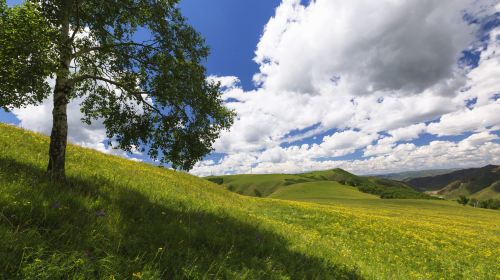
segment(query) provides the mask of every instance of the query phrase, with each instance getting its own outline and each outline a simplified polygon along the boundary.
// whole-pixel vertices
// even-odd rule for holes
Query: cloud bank
[[[315,0],[306,5],[297,0],[283,0],[265,27],[255,52],[255,61],[259,66],[259,72],[254,75],[255,90],[245,91],[238,85],[238,77],[212,77],[223,82],[228,106],[238,112],[238,118],[230,131],[222,135],[215,145],[215,150],[221,157],[200,162],[192,172],[199,175],[243,173],[295,172],[340,167],[358,173],[378,173],[415,169],[476,166],[491,163],[500,163],[500,148],[498,137],[500,126],[500,30],[498,23],[500,8],[495,1],[435,1],[431,0],[415,1],[366,1]]]
[[[492,0],[461,0],[447,1],[425,0],[359,0],[353,1],[331,0],[317,0],[304,4],[298,0],[283,0],[265,26],[255,50],[254,60],[260,69],[253,77],[255,88],[247,92],[241,87],[239,78],[210,76],[209,80],[220,81],[227,106],[237,111],[238,117],[230,131],[223,133],[214,145],[215,153],[196,165],[192,173],[200,175],[243,173],[298,172],[339,167],[360,174],[368,174],[418,169],[479,166],[491,163],[500,165],[500,26],[500,4]],[[69,139],[73,143],[107,152],[126,154],[107,148],[104,126],[98,120],[88,127],[80,122],[79,100],[73,100],[68,107]],[[52,102],[50,98],[40,106],[13,110],[22,127],[50,134]]]

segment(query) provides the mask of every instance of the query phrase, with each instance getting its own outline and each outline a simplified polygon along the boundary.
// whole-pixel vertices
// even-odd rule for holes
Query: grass
[[[428,199],[436,199],[427,194],[416,191],[408,185],[403,182],[374,177],[365,177],[357,176],[339,168],[335,169],[297,174],[244,174],[220,176],[210,176],[205,179],[224,186],[229,190],[244,195],[262,197],[268,197],[275,193],[292,185],[301,183],[330,181],[337,182],[343,185],[352,186],[365,193],[376,195],[382,198]]]
[[[458,181],[450,184],[444,189],[441,191],[437,192],[437,195],[446,198],[444,199],[454,200],[458,199],[461,195],[482,200],[493,199],[500,199],[500,180],[483,189],[479,191],[475,192],[471,192],[468,188],[468,184],[463,184]]]
[[[317,201],[361,199],[380,199],[377,196],[361,192],[357,188],[340,184],[340,183],[332,181],[319,181],[315,182],[299,183],[285,188],[282,188],[269,196],[269,197],[274,198],[290,200],[307,201]]]
[[[313,180],[298,175],[290,174],[258,174],[254,175],[250,174],[242,174],[240,175],[223,176],[209,177],[208,179],[218,183],[224,184],[228,190],[241,194],[251,196],[261,196],[266,197],[283,187],[289,185],[299,182],[308,182]]]
[[[497,181],[488,187],[478,192],[474,193],[471,197],[476,198],[481,200],[492,199],[496,199],[500,200],[500,181]]]
[[[322,204],[243,196],[225,190],[217,185],[190,175],[130,161],[74,146],[68,148],[67,183],[54,184],[44,176],[48,138],[9,126],[0,124],[0,278],[11,279],[303,279],[492,279],[499,276],[500,240],[499,211],[460,206],[446,201],[373,199],[334,197]]]

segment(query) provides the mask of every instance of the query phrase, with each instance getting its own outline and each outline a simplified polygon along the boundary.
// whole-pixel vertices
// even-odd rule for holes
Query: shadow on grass
[[[66,278],[70,275],[80,278],[102,278],[113,275],[119,279],[137,277],[144,279],[316,279],[362,279],[358,272],[346,267],[338,266],[320,259],[289,250],[287,241],[275,233],[238,220],[221,211],[215,214],[196,209],[177,200],[171,200],[155,203],[138,191],[101,178],[90,179],[70,177],[64,185],[53,184],[46,178],[42,169],[21,163],[9,158],[0,158],[0,183],[4,184],[0,201],[0,278],[47,279]]]

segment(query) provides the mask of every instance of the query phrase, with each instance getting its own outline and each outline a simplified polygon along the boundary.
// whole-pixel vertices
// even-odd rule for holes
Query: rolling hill
[[[213,182],[224,186],[229,190],[241,194],[250,196],[265,197],[271,196],[275,193],[292,185],[296,184],[312,182],[337,182],[343,185],[357,188],[361,192],[372,194],[384,198],[419,199],[431,199],[432,197],[423,193],[419,192],[402,182],[375,177],[367,177],[357,176],[339,168],[330,170],[319,171],[297,174],[245,174],[237,175],[215,176],[206,177]]]
[[[272,198],[301,201],[316,202],[323,203],[338,200],[361,199],[381,199],[377,196],[361,192],[357,188],[340,184],[340,183],[333,181],[316,181],[318,182],[297,183],[285,188],[281,188],[268,197]]]
[[[340,279],[494,279],[498,273],[500,240],[499,211],[460,206],[454,202],[437,200],[381,199],[359,192],[355,188],[330,182],[316,190],[318,195],[332,195],[329,205],[268,198],[257,198],[239,195],[198,177],[70,145],[67,152],[67,182],[55,184],[45,174],[49,138],[0,123],[0,279]],[[302,189],[298,182],[292,191],[280,194],[291,198]],[[341,188],[330,194],[323,187]]]
[[[447,199],[455,199],[461,195],[469,196],[474,198],[483,199],[500,199],[500,166],[494,165],[488,165],[480,168],[473,168],[460,170],[440,175],[425,177],[411,179],[406,182],[413,187],[421,191],[428,192]]]

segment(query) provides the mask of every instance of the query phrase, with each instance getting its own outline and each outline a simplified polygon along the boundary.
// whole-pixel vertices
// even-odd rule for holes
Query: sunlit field
[[[47,158],[48,138],[0,123],[0,272],[0,279],[59,279],[71,275],[79,279],[171,279],[175,278],[198,279],[495,279],[500,277],[500,211],[460,206],[454,202],[432,200],[382,199],[370,194],[362,193],[350,186],[329,183],[318,187],[312,195],[304,198],[300,188],[266,198],[244,196],[229,191],[216,184],[197,177],[73,146],[68,149],[67,183],[54,185],[45,175]]]

